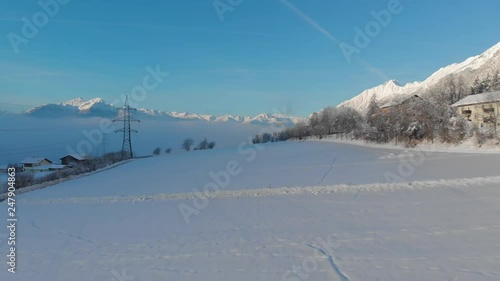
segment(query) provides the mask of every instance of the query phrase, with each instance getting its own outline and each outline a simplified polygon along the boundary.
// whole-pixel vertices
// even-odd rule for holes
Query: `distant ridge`
[[[138,108],[137,114],[139,118],[176,121],[190,121],[221,122],[233,122],[245,124],[254,124],[258,125],[275,124],[282,124],[286,126],[291,126],[303,120],[304,118],[288,116],[281,114],[271,114],[263,113],[253,117],[226,115],[221,116],[197,114],[184,112],[169,112],[151,109],[142,108]],[[41,118],[83,117],[95,117],[112,118],[117,116],[117,107],[111,104],[106,103],[102,98],[95,98],[88,100],[81,98],[76,98],[68,101],[56,104],[48,104],[36,107],[29,110],[24,114],[32,117]]]

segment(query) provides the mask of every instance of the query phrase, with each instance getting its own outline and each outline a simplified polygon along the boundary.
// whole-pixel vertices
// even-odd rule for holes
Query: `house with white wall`
[[[49,171],[49,166],[53,163],[49,159],[41,157],[27,157],[20,162],[23,171],[36,172]]]
[[[458,116],[462,116],[473,123],[479,128],[485,128],[492,129],[500,133],[500,91],[496,92],[492,92],[474,95],[470,95],[452,105],[455,109]]]

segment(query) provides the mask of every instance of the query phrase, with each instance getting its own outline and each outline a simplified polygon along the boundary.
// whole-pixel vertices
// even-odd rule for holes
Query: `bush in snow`
[[[17,173],[15,179],[16,180],[15,183],[16,188],[21,188],[29,186],[33,184],[34,184],[35,180],[34,178],[34,174],[30,172],[20,172],[22,173]]]
[[[158,147],[154,149],[153,154],[154,155],[158,156],[159,155],[161,154],[161,149],[162,148]]]
[[[253,139],[252,138],[252,143],[254,144],[258,144],[262,142],[261,140],[261,136],[259,135],[255,135]]]
[[[213,141],[212,141],[208,143],[208,149],[213,149],[216,145],[217,144]]]
[[[197,150],[203,150],[208,149],[208,140],[205,138],[204,140],[199,143],[199,145],[194,149]]]
[[[193,139],[189,138],[186,138],[183,142],[181,146],[181,148],[187,151],[190,151],[192,146],[194,142]]]

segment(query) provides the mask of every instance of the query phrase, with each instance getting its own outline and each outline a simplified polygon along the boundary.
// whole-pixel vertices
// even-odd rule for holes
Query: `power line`
[[[31,146],[25,147],[14,147],[6,149],[0,149],[0,152],[6,151],[11,152],[14,150],[23,150],[33,148],[37,148],[50,146],[63,145],[68,144],[68,142],[60,142],[58,143],[54,143],[42,145]],[[2,155],[1,153],[0,155]]]
[[[5,156],[22,155],[27,155],[40,152],[55,151],[60,151],[64,149],[62,148],[54,148],[52,149],[48,149],[32,151],[28,151],[18,152],[14,153],[0,154],[0,156]]]
[[[105,155],[106,153],[106,134],[103,134],[102,149],[102,155]]]
[[[128,101],[128,96],[127,94],[124,107],[118,109],[123,111],[123,115],[113,120],[113,122],[123,122],[123,128],[115,131],[116,132],[122,132],[123,134],[122,151],[127,158],[133,158],[132,144],[131,139],[131,132],[137,132],[137,130],[131,129],[130,122],[139,122],[141,121],[133,117],[131,111],[136,111],[137,109],[130,107]]]
[[[42,128],[27,128],[23,129],[0,129],[0,131],[5,132],[22,132],[41,131],[68,131],[83,130],[83,128]]]

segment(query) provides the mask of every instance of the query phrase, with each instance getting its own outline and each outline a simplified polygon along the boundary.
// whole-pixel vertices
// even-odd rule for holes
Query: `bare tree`
[[[254,144],[257,144],[262,143],[262,139],[260,134],[259,136],[258,134],[254,136],[252,140],[253,145]]]
[[[326,133],[329,135],[335,133],[336,131],[336,127],[337,119],[336,121],[337,113],[337,109],[332,107],[327,107],[320,112],[320,121],[322,125],[326,129]]]
[[[494,91],[500,91],[500,71],[498,70],[496,70],[491,80],[491,90]]]
[[[193,139],[189,138],[186,138],[183,142],[181,146],[181,148],[187,151],[190,151],[192,146],[194,142]]]
[[[311,130],[311,133],[316,136],[320,139],[322,139],[324,135],[326,135],[327,131],[326,133],[325,127],[322,123],[320,114],[319,114],[315,112],[310,116],[309,121],[309,126]]]
[[[379,113],[380,109],[380,108],[376,100],[375,96],[373,96],[368,107],[368,110],[366,114],[366,119],[368,123],[370,126],[374,126],[374,124],[376,120],[376,115]]]
[[[272,135],[269,133],[264,133],[262,136],[262,143],[267,143],[272,141]]]
[[[216,145],[217,144],[213,141],[212,141],[208,143],[208,149],[213,149]]]
[[[363,119],[360,113],[354,109],[347,107],[342,107],[337,110],[336,115],[336,128],[342,135],[352,133],[352,132],[361,128]]]
[[[208,148],[208,140],[205,138],[204,140],[199,143],[199,145],[194,149],[199,150],[204,150]]]

